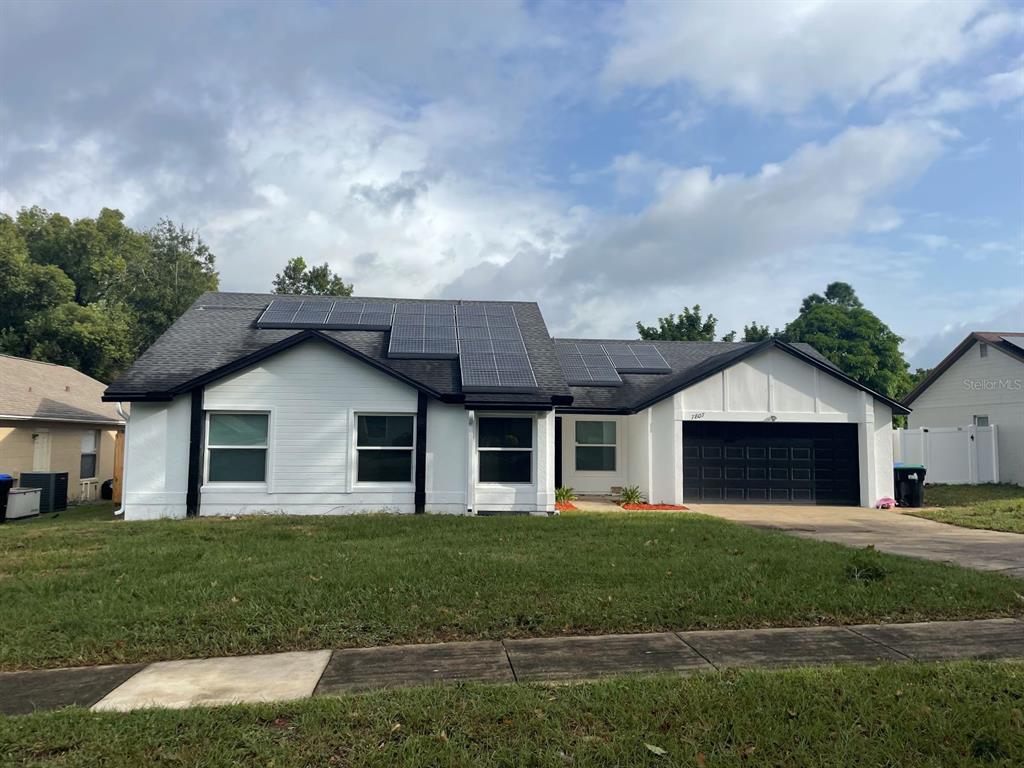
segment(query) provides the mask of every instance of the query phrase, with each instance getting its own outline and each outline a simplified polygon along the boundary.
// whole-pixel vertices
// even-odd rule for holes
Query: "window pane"
[[[233,446],[266,445],[268,418],[267,414],[211,414],[210,421],[210,434],[208,440],[209,445],[229,445]]]
[[[614,445],[616,441],[616,423],[611,421],[586,421],[576,423],[576,442],[580,444]]]
[[[265,481],[266,455],[266,449],[210,449],[209,454],[210,463],[208,477],[211,482],[261,482]]]
[[[576,447],[576,470],[581,471],[615,471],[615,447]]]
[[[410,482],[412,478],[412,450],[364,450],[358,452],[358,472],[357,481],[362,482]]]
[[[95,453],[97,449],[98,439],[98,431],[94,430],[89,430],[82,433],[81,444],[81,453]]]
[[[357,419],[357,446],[412,447],[413,443],[413,417],[409,415],[383,416],[366,416],[360,415]]]
[[[479,476],[481,482],[529,483],[531,479],[532,452],[524,451],[480,451],[479,456]]]
[[[85,479],[94,478],[96,475],[96,453],[81,454],[80,471],[80,478]]]
[[[532,419],[526,418],[480,418],[479,423],[479,446],[487,448],[497,447],[512,448],[532,448]]]

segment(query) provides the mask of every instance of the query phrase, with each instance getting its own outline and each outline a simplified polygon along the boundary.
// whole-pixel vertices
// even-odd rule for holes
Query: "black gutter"
[[[414,510],[416,514],[425,514],[425,501],[427,438],[427,427],[428,405],[427,395],[422,391],[418,393],[417,404],[415,458],[414,462],[415,470]]]
[[[203,409],[203,388],[195,388],[191,393],[189,449],[186,504],[186,517],[195,517],[199,515],[200,497],[200,487],[202,479],[203,467],[202,457],[204,416]]]

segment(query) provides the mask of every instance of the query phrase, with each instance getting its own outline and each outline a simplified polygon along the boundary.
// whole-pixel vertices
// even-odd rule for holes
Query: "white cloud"
[[[707,97],[719,97],[765,112],[795,113],[820,97],[844,109],[873,94],[892,95],[915,91],[928,71],[960,61],[1012,31],[1017,19],[1009,12],[982,1],[832,2],[777,0],[757,3],[723,2],[667,3],[627,2],[612,31],[617,40],[603,73],[604,84],[614,89],[633,86],[655,87],[675,82],[689,82]]]

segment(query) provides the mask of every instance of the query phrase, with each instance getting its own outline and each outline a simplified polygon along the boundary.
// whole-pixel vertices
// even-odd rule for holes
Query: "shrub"
[[[620,492],[619,499],[619,503],[623,505],[632,504],[641,504],[646,503],[647,499],[638,485],[624,487]]]
[[[564,486],[556,489],[555,498],[556,503],[569,503],[576,499],[576,495],[573,488]]]

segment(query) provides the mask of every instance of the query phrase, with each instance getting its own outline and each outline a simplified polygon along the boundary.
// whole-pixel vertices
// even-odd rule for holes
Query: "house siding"
[[[533,413],[527,412],[515,412],[507,413],[496,411],[474,411],[472,427],[469,431],[471,456],[470,466],[472,475],[470,507],[475,512],[518,512],[534,514],[551,514],[554,510],[554,469],[555,465],[554,446],[555,415],[553,411]],[[506,416],[530,418],[533,425],[533,442],[531,482],[514,484],[480,482],[478,454],[476,448],[477,426],[479,418],[488,416]]]
[[[167,403],[133,403],[126,428],[124,465],[123,504],[127,521],[163,518],[182,518],[186,516],[190,423],[190,396],[184,394]]]
[[[979,344],[975,342],[911,404],[912,412],[908,417],[910,428],[961,427],[972,425],[975,414],[988,416],[990,424],[997,425],[1000,481],[1024,485],[1024,363],[989,344],[987,357],[980,357]]]
[[[68,499],[74,502],[82,500],[80,483],[81,449],[83,435],[89,431],[98,431],[96,485],[113,478],[113,471],[116,430],[104,425],[70,424],[65,422],[10,420],[0,420],[0,472],[11,474],[18,482],[22,473],[36,471],[68,472]],[[50,446],[47,467],[34,467],[34,435],[44,431],[49,434]],[[98,498],[98,489],[93,488],[91,499]]]

